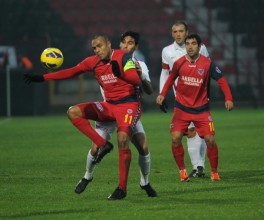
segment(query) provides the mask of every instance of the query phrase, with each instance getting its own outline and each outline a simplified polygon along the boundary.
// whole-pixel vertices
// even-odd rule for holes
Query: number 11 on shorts
[[[214,132],[215,129],[214,126],[213,122],[209,122],[210,132]]]
[[[132,122],[133,116],[128,114],[125,115],[125,121],[124,119],[125,123],[127,123],[131,124]]]

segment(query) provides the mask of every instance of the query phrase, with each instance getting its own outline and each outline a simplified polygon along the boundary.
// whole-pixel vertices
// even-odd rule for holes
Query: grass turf
[[[191,219],[264,219],[264,206],[263,202],[264,194],[264,172],[262,135],[264,128],[264,109],[236,109],[230,113],[224,110],[212,109],[212,115],[214,120],[216,132],[216,140],[219,147],[219,170],[222,180],[218,182],[212,182],[209,177],[209,164],[206,160],[206,178],[193,179],[188,183],[180,183],[178,171],[171,153],[169,127],[171,112],[165,114],[156,112],[143,114],[142,119],[147,136],[152,159],[150,181],[160,196],[156,198],[148,198],[143,190],[139,186],[139,170],[137,162],[137,152],[131,144],[132,156],[128,185],[128,195],[123,201],[107,201],[107,197],[116,187],[118,183],[118,157],[115,135],[112,141],[115,146],[114,151],[105,158],[96,168],[93,181],[81,195],[74,194],[75,185],[83,175],[85,171],[86,156],[91,142],[75,128],[71,124],[65,116],[26,117],[0,118],[0,180],[0,219]],[[188,173],[191,168],[184,137],[186,162]]]

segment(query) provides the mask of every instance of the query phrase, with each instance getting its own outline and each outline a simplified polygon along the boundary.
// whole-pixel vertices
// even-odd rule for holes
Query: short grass
[[[180,183],[178,171],[171,153],[169,127],[171,112],[165,114],[157,112],[143,114],[142,119],[147,134],[152,160],[152,168],[150,178],[151,183],[160,195],[156,198],[148,198],[139,187],[139,169],[137,163],[137,153],[132,145],[132,161],[130,169],[127,197],[121,201],[107,201],[107,197],[116,187],[118,183],[118,157],[115,136],[113,142],[116,148],[97,167],[94,174],[94,179],[85,192],[79,195],[74,193],[75,186],[84,173],[87,153],[91,142],[71,125],[66,116],[24,117],[0,118],[0,219],[116,219],[264,219],[264,146],[263,142],[264,120],[264,109],[236,109],[231,112],[214,109],[212,113],[216,129],[216,138],[219,148],[220,157],[219,164],[219,172],[222,178],[221,182],[212,182],[209,178],[209,165],[207,160],[206,169],[206,178],[200,179],[193,179],[188,183]],[[186,149],[186,162],[188,171],[192,171]]]

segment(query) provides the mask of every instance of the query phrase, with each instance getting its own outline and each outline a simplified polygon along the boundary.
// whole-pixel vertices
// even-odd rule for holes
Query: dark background
[[[159,89],[159,77],[161,69],[161,52],[163,47],[172,43],[171,32],[171,26],[178,20],[183,20],[187,22],[190,28],[190,32],[199,32],[209,52],[211,57],[224,73],[232,89],[236,106],[258,108],[263,106],[264,102],[263,76],[264,22],[264,1],[258,0],[187,0],[146,0],[138,1],[126,0],[120,1],[86,0],[0,0],[0,46],[13,46],[16,51],[18,66],[10,70],[11,115],[41,115],[59,113],[65,113],[68,107],[73,104],[85,101],[102,100],[97,84],[89,74],[68,81],[27,85],[23,83],[23,74],[26,70],[20,62],[20,55],[27,56],[32,62],[34,66],[31,72],[42,74],[47,71],[41,66],[39,59],[41,52],[48,47],[57,47],[64,53],[64,62],[62,68],[67,68],[75,65],[92,53],[90,46],[90,39],[96,34],[106,34],[111,40],[114,48],[118,48],[119,37],[122,32],[129,30],[135,30],[141,34],[140,51],[144,54],[150,73],[155,92],[149,97],[145,97],[143,104],[146,111],[157,110],[155,99]],[[6,63],[2,63],[0,69],[0,115],[7,115],[7,70]],[[211,89],[211,102],[213,106],[223,106],[223,96],[216,84],[212,82]],[[173,99],[171,92],[168,99]],[[3,55],[3,50],[0,54],[0,60]]]

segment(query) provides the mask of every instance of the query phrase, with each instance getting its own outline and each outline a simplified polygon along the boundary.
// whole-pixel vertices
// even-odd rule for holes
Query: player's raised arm
[[[57,71],[58,72],[49,73],[42,75],[31,74],[29,73],[24,74],[24,79],[25,83],[29,84],[32,82],[42,82],[50,80],[59,80],[71,78],[77,75],[82,73],[82,70],[78,67],[80,66],[76,66],[68,69]]]
[[[127,55],[125,54],[122,61],[123,63],[123,71],[120,70],[120,68],[119,63],[115,60],[113,60],[110,62],[112,66],[112,71],[115,76],[133,85],[139,86],[140,84],[140,79],[137,73],[136,68],[134,63],[131,59],[127,53]],[[128,55],[128,59],[127,57]]]

